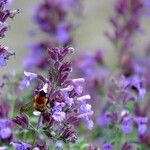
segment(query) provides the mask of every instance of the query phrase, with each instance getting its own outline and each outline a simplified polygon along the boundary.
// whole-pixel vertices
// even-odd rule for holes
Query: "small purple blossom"
[[[64,112],[56,111],[58,112],[54,112],[52,116],[55,121],[62,122],[65,118],[65,113]]]
[[[31,150],[32,146],[29,144],[25,143],[21,141],[17,142],[11,142],[10,145],[11,145],[15,148],[17,149],[15,150]]]
[[[0,119],[0,140],[4,142],[10,142],[12,140],[13,136],[12,129],[11,130],[12,126],[12,121],[8,119]]]
[[[142,86],[142,82],[141,78],[136,77],[126,78],[123,76],[118,76],[112,79],[112,83],[110,84],[109,89],[108,96],[111,102],[114,103],[126,103],[133,100],[138,100],[139,98],[143,98],[146,92],[146,91]],[[138,91],[134,93],[134,90]]]
[[[97,122],[98,122],[98,126],[99,125],[102,127],[106,127],[111,124],[113,120],[112,119],[111,113],[109,112],[105,109],[103,110],[102,110]]]
[[[3,67],[7,65],[7,60],[8,60],[10,56],[15,55],[15,53],[8,51],[8,48],[6,47],[1,47],[0,45],[0,67]]]
[[[112,143],[105,143],[104,145],[103,143],[103,147],[102,150],[113,150],[113,146]]]
[[[131,117],[127,116],[126,115],[123,119],[121,124],[122,130],[125,134],[130,134],[132,132],[133,128],[133,121]]]
[[[146,117],[142,117],[138,116],[134,118],[134,120],[138,127],[138,133],[140,134],[144,134],[146,132],[147,128],[148,118]]]

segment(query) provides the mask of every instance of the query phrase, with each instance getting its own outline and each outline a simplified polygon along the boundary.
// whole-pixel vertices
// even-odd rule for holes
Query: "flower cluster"
[[[114,29],[114,33],[112,34],[108,32],[105,33],[108,38],[115,46],[118,49],[119,53],[123,53],[126,51],[131,51],[131,46],[133,46],[134,38],[134,37],[137,32],[137,31],[141,31],[141,19],[146,8],[143,0],[119,0],[116,2],[115,11],[115,15],[111,17],[110,16],[110,21],[111,25]]]
[[[2,94],[1,92],[0,96],[1,100],[0,101],[0,136],[1,146],[5,145],[3,146],[5,147],[0,147],[1,148],[6,148],[6,145],[10,145],[9,144],[13,138],[13,133],[12,129],[13,127],[13,123],[9,117],[10,110],[10,106],[6,101],[5,103],[5,99],[3,95]]]
[[[46,35],[47,35],[47,39],[36,43],[31,45],[31,50],[32,50],[27,58],[24,63],[26,68],[27,69],[38,68],[43,69],[48,66],[48,63],[44,60],[47,60],[47,49],[49,48],[62,46],[63,47],[67,46],[71,44],[72,44],[73,39],[72,38],[72,33],[76,26],[75,21],[71,20],[70,15],[73,10],[79,12],[80,8],[80,4],[79,0],[45,0],[38,5],[35,11],[35,15],[34,20],[37,24],[39,28],[38,30]]]
[[[11,11],[9,8],[10,6],[10,1],[6,0],[1,0],[0,3],[0,38],[4,38],[5,37],[5,33],[8,29],[9,27],[7,23],[6,24],[6,20],[9,18],[13,18],[14,17],[17,12],[18,14],[18,10]],[[10,52],[7,47],[0,45],[0,67],[6,66],[7,62],[7,61],[11,55],[14,55],[15,53]]]
[[[104,50],[102,49],[100,49],[95,52],[96,53],[88,52],[87,53],[77,56],[79,57],[76,57],[73,64],[75,69],[74,73],[73,75],[75,76],[84,77],[86,82],[85,89],[91,96],[93,100],[92,103],[91,102],[93,108],[96,109],[99,107],[100,107],[102,99],[103,91],[105,90],[106,86],[106,80],[109,74],[109,72],[107,68],[106,69],[106,64],[104,60]]]
[[[82,95],[83,91],[83,86],[84,80],[83,78],[73,79],[69,79],[69,75],[72,70],[70,62],[63,61],[67,55],[71,54],[74,50],[73,48],[52,48],[48,50],[49,54],[49,60],[48,60],[50,67],[48,72],[49,74],[48,78],[45,78],[44,76],[29,72],[25,72],[26,78],[26,85],[29,86],[32,80],[37,78],[41,81],[37,87],[34,91],[33,101],[30,103],[33,108],[33,114],[39,118],[37,123],[33,124],[26,113],[30,107],[28,103],[20,109],[21,114],[14,119],[14,122],[19,125],[22,129],[26,129],[30,128],[39,134],[34,137],[34,141],[32,147],[38,147],[38,141],[40,140],[40,136],[44,135],[48,137],[48,141],[53,141],[57,146],[57,142],[60,141],[67,143],[72,142],[70,143],[75,143],[77,139],[77,133],[75,125],[79,124],[79,121],[82,120],[86,123],[88,129],[92,130],[93,126],[93,122],[90,118],[93,114],[91,107],[92,106],[86,102],[90,99],[90,95]],[[19,146],[21,145],[24,146],[24,143],[13,143],[16,148],[16,144]]]
[[[114,78],[113,78],[108,90],[108,97],[105,105],[101,112],[100,116],[98,120],[98,124],[103,128],[110,130],[109,135],[107,135],[105,140],[108,140],[111,135],[115,136],[114,141],[108,141],[112,143],[105,143],[104,145],[107,147],[112,147],[109,149],[113,149],[113,144],[115,148],[116,146],[115,139],[117,139],[120,144],[122,144],[119,138],[124,134],[127,135],[133,133],[133,128],[137,126],[137,132],[140,136],[141,135],[145,134],[148,124],[148,118],[145,116],[141,116],[135,113],[132,107],[131,109],[131,106],[135,104],[145,96],[146,92],[144,88],[142,86],[142,80],[138,78],[126,78],[123,76],[118,76]],[[124,140],[127,140],[122,142],[127,142],[124,146],[123,144],[122,150],[124,148],[128,142],[128,138]]]

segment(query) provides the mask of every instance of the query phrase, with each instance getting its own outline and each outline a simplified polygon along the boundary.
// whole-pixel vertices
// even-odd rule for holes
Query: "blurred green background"
[[[111,31],[110,25],[109,25],[108,21],[108,17],[113,14],[113,6],[114,0],[82,0],[84,9],[83,16],[79,17],[80,26],[73,32],[75,42],[76,54],[80,53],[84,51],[93,51],[99,48],[104,48],[106,51],[106,61],[110,64],[112,65],[115,61],[114,57],[114,50],[110,43],[106,38],[104,35],[104,31],[108,30]],[[9,20],[10,28],[8,32],[7,33],[5,38],[1,40],[1,43],[8,46],[10,50],[15,51],[16,51],[16,55],[15,57],[11,57],[9,61],[7,66],[3,68],[1,68],[1,74],[2,74],[9,71],[14,72],[17,70],[22,70],[22,62],[26,55],[29,50],[27,46],[29,44],[33,41],[37,41],[38,39],[39,38],[32,37],[29,35],[29,31],[33,29],[36,29],[37,25],[33,23],[32,18],[34,14],[34,11],[33,6],[37,5],[41,0],[14,0],[13,9],[15,9],[19,8],[20,12],[13,20]],[[138,51],[141,51],[140,47],[141,47],[150,41],[149,39],[150,37],[150,31],[149,27],[150,23],[150,17],[145,17],[143,20],[143,24],[146,29],[145,35],[143,36],[140,35],[136,40],[137,42]]]

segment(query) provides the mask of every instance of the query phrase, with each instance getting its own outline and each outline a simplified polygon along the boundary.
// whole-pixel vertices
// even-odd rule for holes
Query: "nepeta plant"
[[[37,7],[35,10],[35,14],[34,19],[35,23],[39,26],[37,30],[35,30],[35,34],[41,33],[47,37],[45,40],[39,41],[35,43],[30,45],[31,51],[28,57],[27,58],[24,62],[25,66],[26,69],[30,69],[31,70],[35,68],[38,68],[43,69],[48,67],[47,56],[47,50],[48,48],[57,47],[64,47],[68,46],[73,43],[72,33],[75,29],[77,25],[76,20],[75,22],[73,18],[72,20],[71,14],[75,12],[78,13],[80,12],[80,1],[78,0],[43,0]]]
[[[10,7],[11,3],[11,1],[5,0],[1,0],[0,3],[0,38],[4,38],[5,37],[5,33],[8,29],[9,27],[7,23],[6,22],[8,18],[12,18],[14,17],[17,12],[18,14],[18,10],[11,11],[9,7]],[[8,50],[8,47],[4,46],[3,47],[0,43],[0,67],[6,66],[7,62],[7,61],[11,55],[14,55],[15,53]]]
[[[131,46],[133,46],[134,38],[138,31],[141,31],[141,20],[144,13],[146,9],[145,4],[143,0],[117,0],[116,4],[115,5],[115,12],[114,16],[111,16],[110,19],[111,26],[113,27],[114,31],[113,33],[108,32],[105,32],[105,34],[108,38],[114,45],[117,50],[120,54],[121,55],[127,51],[131,51]]]
[[[79,125],[79,121],[82,120],[86,123],[87,128],[91,130],[93,127],[93,121],[89,118],[93,115],[93,111],[91,109],[91,105],[86,101],[90,99],[90,95],[82,95],[83,91],[83,87],[84,79],[82,78],[74,79],[70,79],[69,75],[72,70],[70,61],[65,61],[65,57],[73,52],[75,50],[72,48],[52,48],[48,50],[49,58],[48,62],[50,67],[48,71],[49,76],[46,78],[45,76],[34,73],[29,72],[25,72],[26,80],[27,85],[30,86],[30,82],[34,79],[38,79],[41,81],[34,90],[33,93],[33,100],[29,103],[20,108],[20,114],[13,120],[16,124],[20,126],[21,131],[20,135],[23,131],[23,136],[22,140],[25,142],[29,142],[31,144],[26,144],[21,141],[18,143],[12,141],[12,145],[17,148],[22,146],[22,149],[25,145],[29,149],[35,148],[44,149],[48,149],[53,144],[57,147],[61,143],[75,143],[78,137],[77,133],[78,133],[75,125]],[[35,115],[38,121],[33,122],[31,118]],[[33,138],[25,138],[27,134],[33,135]],[[27,114],[31,107],[33,114]],[[49,143],[51,143],[49,147]]]
[[[108,91],[107,98],[104,106],[101,112],[100,116],[98,120],[98,123],[102,129],[103,140],[105,141],[103,147],[109,147],[110,150],[115,149],[120,149],[124,150],[126,146],[127,147],[136,148],[139,146],[135,143],[137,142],[138,144],[138,134],[141,135],[145,133],[147,129],[148,123],[148,118],[143,116],[136,115],[134,112],[134,104],[136,104],[139,100],[143,99],[146,93],[145,89],[142,86],[142,80],[138,78],[132,78],[128,79],[123,76],[118,76],[114,78],[113,78],[109,86]],[[103,148],[104,150],[108,148]]]

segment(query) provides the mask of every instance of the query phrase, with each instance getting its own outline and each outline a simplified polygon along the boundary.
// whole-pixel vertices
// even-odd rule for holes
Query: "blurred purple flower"
[[[147,128],[148,118],[146,117],[142,117],[138,116],[134,118],[134,120],[138,127],[138,133],[140,134],[144,134],[146,132]]]
[[[15,150],[31,150],[32,148],[33,147],[29,144],[25,143],[21,141],[17,142],[11,142],[10,145],[11,145],[15,148],[17,149]]]
[[[5,0],[1,0],[0,3],[0,38],[4,38],[5,34],[5,33],[8,29],[8,24],[7,26],[6,20],[9,18],[13,18],[18,12],[18,10],[11,11],[9,7],[10,7],[11,1]],[[16,53],[13,53],[9,51],[8,52],[8,48],[1,45],[0,46],[0,67],[6,66],[7,65],[7,61],[11,55],[13,55]]]
[[[103,143],[103,147],[102,150],[113,150],[113,146],[112,143],[105,143],[104,145]]]
[[[65,118],[65,113],[64,112],[56,111],[58,112],[55,111],[52,116],[55,121],[62,122]]]
[[[127,116],[125,116],[122,121],[121,123],[122,131],[126,134],[130,134],[132,132],[133,126],[133,121],[131,117]]]
[[[12,129],[12,121],[8,119],[0,119],[0,140],[4,142],[8,142],[8,143],[12,140],[13,136]]]
[[[143,82],[140,77],[134,76],[130,78],[126,78],[123,76],[118,76],[114,78],[113,78],[111,83],[109,87],[108,96],[110,100],[110,102],[115,103],[127,103],[128,101],[142,99],[140,98],[144,98],[146,91],[142,86],[142,82]]]
[[[43,33],[48,35],[48,38],[44,41],[40,41],[35,44],[34,43],[32,47],[31,45],[31,51],[24,62],[25,68],[28,69],[32,70],[36,68],[39,68],[43,70],[43,69],[48,67],[48,59],[47,57],[48,49],[54,47],[65,47],[69,45],[73,42],[72,34],[71,34],[76,27],[77,26],[74,20],[73,20],[69,17],[68,17],[70,13],[79,13],[79,8],[81,4],[79,0],[45,0],[38,5],[35,10],[36,14],[35,12],[34,20],[37,24],[39,28],[40,33],[43,32]],[[36,34],[39,31],[35,31]]]
[[[99,117],[98,118],[98,122],[97,120],[98,125],[100,125],[102,127],[106,127],[112,123],[113,122],[112,117],[110,112],[109,112],[105,109],[104,108],[101,112]]]
[[[15,55],[15,53],[13,52],[8,51],[8,48],[6,47],[1,47],[0,45],[0,67],[3,67],[7,65],[7,60],[8,60],[10,56]]]
[[[91,105],[86,103],[85,99],[89,99],[91,97],[87,98],[88,96],[89,95],[82,97],[82,100],[81,99],[80,97],[76,100],[79,100],[79,98],[81,102],[82,101],[81,103],[82,103],[80,107],[80,112],[81,114],[77,117],[79,118],[83,118],[86,123],[89,130],[92,130],[94,125],[93,121],[90,119],[88,118],[93,115],[94,112],[91,110],[92,106]]]

